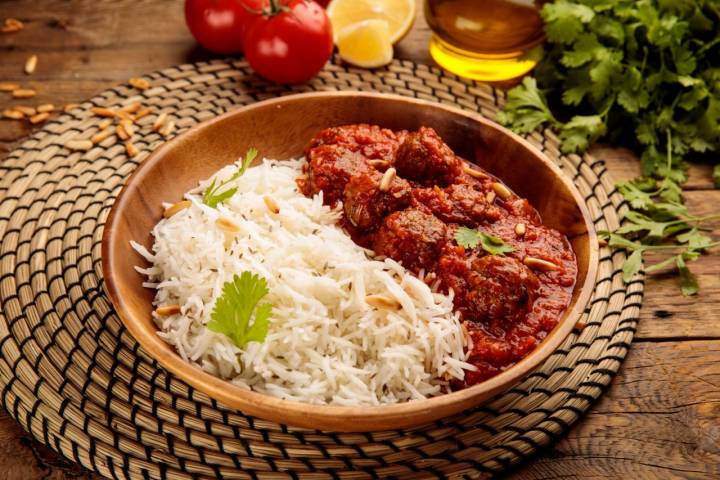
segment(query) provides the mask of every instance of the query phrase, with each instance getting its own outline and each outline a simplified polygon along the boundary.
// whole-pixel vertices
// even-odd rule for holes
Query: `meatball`
[[[525,199],[517,198],[504,203],[506,209],[510,214],[523,219],[530,223],[537,225],[541,223],[541,218],[537,210]]]
[[[311,141],[305,153],[309,153],[313,148],[323,145],[333,145],[343,147],[349,151],[358,153],[368,159],[384,160],[390,163],[394,160],[397,149],[407,133],[406,131],[393,132],[392,130],[381,128],[377,125],[357,124],[328,128],[317,134]]]
[[[393,213],[387,216],[374,238],[374,249],[377,254],[392,258],[400,262],[406,267],[416,272],[424,268],[429,269],[433,266],[443,245],[447,240],[447,226],[435,216],[414,208],[408,209]]]
[[[467,226],[472,228],[484,221],[492,222],[497,220],[503,215],[499,208],[488,204],[484,193],[475,189],[471,184],[453,184],[443,189],[437,187],[431,188],[420,188],[412,190],[412,205],[418,208],[425,209],[447,223],[455,223]]]
[[[417,181],[427,186],[452,184],[455,179],[463,173],[463,163],[443,141],[433,129],[422,127],[416,132],[409,133],[399,147],[395,159],[395,166],[400,176]]]
[[[392,212],[403,209],[409,205],[411,188],[407,181],[396,176],[385,191],[381,191],[380,187],[383,175],[375,170],[351,178],[345,187],[343,199],[344,212],[348,221],[355,227],[361,230],[369,230],[376,229],[382,221],[384,216]]]
[[[323,145],[308,150],[308,163],[305,168],[307,179],[299,184],[303,194],[310,196],[322,191],[324,195],[324,202],[331,205],[342,199],[345,186],[352,177],[368,172],[372,170],[363,156],[356,152],[352,152],[343,147],[334,145]]]
[[[530,311],[537,296],[540,284],[538,279],[532,271],[517,259],[496,255],[486,255],[472,261],[472,268],[468,283],[468,290],[464,300],[468,307],[477,317],[471,320],[486,321],[508,327],[512,326],[517,320]]]

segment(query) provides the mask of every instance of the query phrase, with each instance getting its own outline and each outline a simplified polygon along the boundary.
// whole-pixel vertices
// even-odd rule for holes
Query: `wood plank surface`
[[[703,288],[699,297],[681,298],[676,279],[668,274],[649,277],[636,340],[617,378],[588,414],[559,442],[510,474],[513,479],[587,478],[720,478],[720,281],[720,257],[716,253],[690,265]],[[0,81],[17,81],[38,89],[38,97],[20,102],[0,92],[0,110],[16,104],[69,103],[81,101],[133,76],[177,64],[214,58],[197,46],[185,27],[181,0],[78,0],[71,2],[56,0],[0,0],[0,22],[6,17],[16,17],[26,23],[25,31],[0,36]],[[95,478],[88,472],[36,442],[5,413],[0,410],[0,479],[46,479]],[[720,192],[712,189],[709,165],[692,165],[688,184],[687,205],[696,214],[716,213],[720,204]],[[628,150],[600,144],[591,153],[605,161],[613,178],[619,182],[634,177],[640,170],[635,156]],[[430,33],[420,10],[413,31],[395,47],[396,57],[431,64],[427,51]],[[31,130],[26,124],[0,119],[0,160]],[[39,56],[37,71],[29,78],[21,71],[26,58],[33,53]],[[713,235],[720,236],[720,224],[714,224]]]
[[[640,342],[633,345],[619,375],[608,390],[590,410],[584,419],[574,425],[570,433],[536,459],[510,475],[513,480],[568,478],[598,479],[615,478],[634,479],[657,478],[720,478],[720,370],[717,366],[720,361],[720,341]]]

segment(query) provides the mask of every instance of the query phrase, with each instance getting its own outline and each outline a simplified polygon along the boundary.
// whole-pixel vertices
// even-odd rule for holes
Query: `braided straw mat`
[[[498,91],[413,62],[397,61],[378,71],[357,70],[330,63],[310,84],[291,87],[270,85],[253,74],[244,62],[215,61],[168,68],[145,77],[153,87],[142,92],[128,85],[113,87],[45,125],[0,164],[0,393],[1,405],[32,435],[66,457],[108,478],[438,478],[476,478],[499,473],[529,456],[564,433],[600,395],[618,369],[631,343],[642,300],[643,280],[623,284],[620,270],[626,254],[602,249],[596,291],[585,313],[586,328],[576,332],[535,372],[489,404],[443,420],[412,429],[355,434],[298,429],[253,418],[223,406],[164,371],[128,334],[104,293],[100,254],[103,224],[125,180],[142,160],[165,140],[151,128],[160,110],[176,121],[176,134],[231,109],[274,96],[317,90],[368,90],[412,96],[459,106],[492,118],[504,99]],[[531,134],[528,139],[561,166],[583,194],[598,229],[616,229],[624,206],[601,160],[558,153],[558,139],[550,132]],[[132,159],[113,135],[85,153],[64,148],[69,139],[87,139],[97,132],[100,119],[89,111],[92,106],[119,107],[139,100],[154,111],[139,122],[134,142],[141,152]]]

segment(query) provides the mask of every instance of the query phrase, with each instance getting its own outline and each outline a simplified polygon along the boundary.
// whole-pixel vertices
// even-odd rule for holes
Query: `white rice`
[[[300,193],[294,181],[301,173],[304,160],[275,161],[266,159],[230,185],[239,188],[234,196],[214,209],[202,204],[202,193],[210,181],[205,181],[184,196],[193,206],[159,222],[153,230],[154,240],[151,253],[133,241],[133,247],[153,265],[149,269],[135,268],[148,277],[145,287],[157,289],[154,305],[180,304],[181,314],[155,318],[160,337],[175,347],[181,356],[208,372],[240,386],[282,398],[320,404],[353,405],[375,405],[419,399],[446,393],[449,378],[463,379],[465,369],[474,369],[466,360],[464,335],[450,296],[435,292],[392,259],[373,259],[372,252],[359,247],[336,223],[342,212],[324,205],[321,194],[309,199]],[[270,293],[263,299],[274,306],[267,337],[263,343],[250,342],[241,350],[226,336],[205,328],[224,283],[243,271],[250,271],[266,278]],[[380,294],[396,300],[403,308],[395,310],[373,308],[365,302],[366,295]],[[214,223],[221,216],[240,225],[240,233],[229,239]],[[269,196],[279,205],[279,214],[270,213],[263,197]],[[237,168],[231,165],[217,172],[217,179],[228,178]]]

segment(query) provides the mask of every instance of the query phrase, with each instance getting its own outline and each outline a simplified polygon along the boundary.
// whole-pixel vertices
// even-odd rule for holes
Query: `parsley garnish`
[[[258,153],[255,148],[250,148],[247,152],[237,172],[236,172],[229,178],[216,185],[216,179],[214,178],[209,186],[205,191],[203,195],[203,203],[213,208],[216,208],[218,204],[223,202],[233,196],[237,191],[237,187],[233,187],[223,191],[219,191],[224,186],[242,176],[245,172]]]
[[[494,255],[502,255],[514,251],[513,247],[505,244],[502,239],[492,235],[487,234],[483,232],[465,227],[460,227],[456,230],[454,238],[459,245],[465,248],[474,248],[479,244],[487,252]]]
[[[240,276],[234,274],[233,281],[224,283],[222,296],[218,298],[211,314],[211,321],[206,325],[209,329],[215,332],[224,334],[230,338],[237,347],[242,348],[249,342],[263,342],[267,335],[272,307],[271,303],[258,304],[263,297],[269,293],[268,287],[265,279],[248,271],[243,271]],[[251,326],[250,323],[254,311],[254,320]]]
[[[532,53],[541,58],[533,78],[527,76],[520,85],[508,92],[504,111],[496,119],[519,133],[528,133],[541,126],[550,126],[558,132],[563,153],[582,152],[601,137],[636,151],[641,157],[642,177],[617,186],[631,207],[621,228],[612,233],[606,232],[610,245],[631,252],[623,271],[626,281],[641,269],[644,253],[655,251],[671,252],[672,256],[645,268],[648,273],[672,265],[678,270],[683,295],[697,293],[697,282],[686,264],[719,243],[702,233],[704,223],[718,216],[698,217],[689,213],[683,203],[681,186],[687,179],[685,159],[704,157],[714,165],[713,180],[720,187],[720,71],[720,11],[715,0],[699,0],[691,2],[664,2],[657,0],[557,0],[545,4],[542,10],[547,41],[544,51]]]

